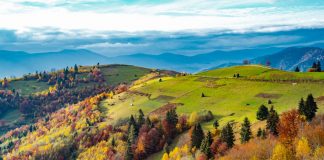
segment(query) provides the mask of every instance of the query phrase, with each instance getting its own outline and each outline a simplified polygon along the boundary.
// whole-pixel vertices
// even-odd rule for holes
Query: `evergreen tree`
[[[222,130],[221,133],[221,137],[220,137],[222,141],[226,143],[229,148],[232,148],[234,145],[235,138],[233,130],[232,125],[228,123]]]
[[[305,105],[306,109],[306,111],[305,115],[307,120],[310,121],[315,117],[316,113],[318,108],[316,103],[312,94],[309,94],[307,97]]]
[[[314,62],[312,66],[312,68],[317,69],[317,64]]]
[[[268,104],[272,104],[272,102],[270,98],[268,101]]]
[[[137,123],[139,127],[143,125],[145,122],[144,114],[142,110],[140,108],[139,110],[139,115],[137,121]]]
[[[244,120],[243,124],[242,125],[240,134],[241,136],[241,143],[245,143],[249,141],[251,138],[252,133],[251,132],[251,124],[247,117]]]
[[[153,125],[149,117],[147,117],[145,123],[147,126],[152,127],[153,127]]]
[[[127,144],[125,156],[125,160],[133,160],[134,156],[132,149],[132,144],[128,141],[127,140]]]
[[[266,139],[267,137],[266,130],[264,128],[261,133],[261,137],[262,139]]]
[[[216,119],[213,124],[214,128],[217,129],[218,129],[219,125],[219,123],[217,119]]]
[[[301,100],[300,100],[298,109],[299,113],[300,114],[305,116],[307,121],[311,121],[315,116],[318,108],[313,96],[311,95],[313,94],[309,94],[306,100],[306,102],[305,102],[302,97]]]
[[[135,126],[133,125],[132,124],[129,128],[127,142],[127,146],[125,155],[125,159],[128,160],[133,160],[134,155],[133,153],[132,146],[135,142],[136,137],[135,132]]]
[[[197,123],[193,128],[191,136],[191,146],[192,148],[196,147],[194,148],[199,148],[201,145],[201,143],[204,138],[204,133],[201,127],[200,123]]]
[[[262,104],[259,108],[257,112],[257,119],[262,121],[263,120],[267,119],[267,118],[269,114],[268,108],[264,105]]]
[[[278,114],[273,108],[273,106],[272,106],[269,113],[267,120],[267,128],[271,134],[275,135],[276,136],[278,135],[277,124],[278,126],[279,118]]]
[[[307,111],[305,102],[303,98],[301,98],[300,102],[299,100],[298,111],[300,115],[302,115],[306,116]]]
[[[257,134],[257,138],[258,136],[260,138],[262,134],[262,132],[261,128],[258,128]]]
[[[316,70],[317,72],[321,72],[321,65],[320,61],[317,62],[317,66]]]
[[[78,67],[75,63],[74,68],[74,72],[77,73],[78,73]]]
[[[201,152],[205,154],[208,158],[211,158],[213,154],[212,154],[210,146],[212,142],[210,141],[212,141],[210,136],[211,136],[211,134],[209,131],[207,135],[202,141],[200,147]]]
[[[295,72],[300,72],[300,70],[298,66],[295,68]]]
[[[206,137],[208,140],[209,144],[212,144],[213,140],[212,135],[210,131],[208,131]]]
[[[171,110],[167,112],[166,117],[166,119],[169,124],[176,125],[178,121],[178,116],[175,110],[176,109],[171,109]]]
[[[111,144],[114,148],[116,145],[116,141],[114,136],[111,142]]]
[[[132,126],[133,126],[135,135],[138,135],[138,126],[133,115],[131,115],[128,125],[128,130],[129,132]]]
[[[136,136],[137,136],[136,134],[136,130],[134,125],[131,125],[129,131],[128,132],[128,136],[127,141],[128,141],[132,144],[136,143],[135,142]]]
[[[201,97],[205,97],[205,94],[203,93],[202,92]]]

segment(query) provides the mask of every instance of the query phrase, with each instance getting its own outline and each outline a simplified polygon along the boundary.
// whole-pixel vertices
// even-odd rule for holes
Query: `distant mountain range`
[[[307,71],[307,69],[311,67],[313,63],[317,61],[322,61],[321,65],[323,66],[324,60],[324,49],[320,48],[312,47],[294,47],[292,48],[288,48],[274,54],[264,56],[253,59],[251,62],[254,63],[267,64],[265,63],[270,62],[271,66],[275,68],[286,70],[293,70],[298,66],[301,70],[302,71]]]
[[[193,73],[207,69],[213,66],[219,65],[230,62],[235,63],[241,63],[245,59],[250,59],[265,55],[271,54],[276,52],[280,50],[279,48],[268,48],[266,49],[252,49],[246,50],[224,51],[216,51],[208,53],[191,56],[187,56],[176,54],[168,53],[164,53],[159,55],[143,54],[137,54],[122,56],[114,57],[109,59],[111,63],[128,64],[146,67],[151,68],[168,69],[173,70]]]
[[[143,54],[137,54],[114,57],[108,57],[86,50],[63,50],[59,52],[37,53],[31,54],[31,53],[12,51],[0,51],[0,77],[20,76],[37,71],[59,69],[76,64],[81,65],[93,65],[97,63],[106,64],[125,64],[141,66],[151,68],[167,69],[194,73],[200,71],[212,68],[218,68],[242,64],[242,61],[248,59],[253,63],[260,64],[258,63],[264,64],[268,61],[270,62],[272,67],[279,68],[286,70],[292,70],[298,65],[302,70],[306,70],[315,60],[324,61],[324,50],[320,48],[310,47],[306,47],[298,48],[289,48],[282,50],[279,48],[255,49],[230,51],[218,51],[192,56],[187,56],[169,53],[164,53],[159,55]]]

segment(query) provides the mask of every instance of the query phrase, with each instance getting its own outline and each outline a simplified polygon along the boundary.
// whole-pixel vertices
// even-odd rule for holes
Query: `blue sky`
[[[323,36],[312,36],[323,34],[324,22],[324,0],[318,0],[197,0],[181,0],[175,1],[167,0],[48,0],[0,0],[0,49],[11,50],[21,50],[33,52],[55,51],[65,49],[89,49],[110,56],[142,52],[156,54],[166,52],[173,52],[181,54],[196,54],[216,50],[227,50],[264,47],[282,47],[298,45],[307,45],[322,44]]]

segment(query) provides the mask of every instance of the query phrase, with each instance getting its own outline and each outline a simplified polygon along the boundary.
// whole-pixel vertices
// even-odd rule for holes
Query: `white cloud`
[[[324,27],[324,15],[323,10],[320,5],[319,8],[279,8],[274,6],[275,0],[248,0],[244,1],[228,0],[211,1],[195,0],[183,0],[155,5],[149,4],[122,5],[110,7],[102,7],[97,10],[73,10],[63,5],[59,7],[56,5],[65,3],[76,6],[83,2],[94,2],[87,0],[68,1],[58,0],[50,0],[46,1],[40,0],[30,0],[27,2],[38,2],[51,6],[43,8],[39,7],[25,6],[20,3],[26,0],[15,0],[11,1],[0,1],[0,28],[19,30],[18,33],[30,31],[29,28],[55,28],[66,31],[73,30],[89,30],[94,32],[107,31],[140,32],[147,31],[163,31],[167,32],[186,31],[221,30],[231,30],[237,32],[258,31],[270,31],[285,30],[294,28],[315,27]],[[251,4],[264,4],[269,7],[259,7],[237,8],[234,6],[246,5]],[[39,39],[47,38],[39,35]]]
[[[116,43],[104,42],[102,43],[98,43],[83,45],[82,45],[77,48],[85,49],[89,49],[106,48],[118,48],[129,47],[133,47],[146,46],[149,44],[136,44],[128,42],[129,43]]]

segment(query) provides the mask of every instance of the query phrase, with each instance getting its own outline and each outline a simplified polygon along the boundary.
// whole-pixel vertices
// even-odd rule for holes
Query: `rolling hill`
[[[318,113],[324,113],[324,90],[324,73],[300,73],[283,71],[259,65],[245,65],[212,70],[191,75],[179,74],[161,74],[157,72],[148,73],[132,83],[127,91],[114,94],[111,98],[104,93],[91,98],[53,113],[48,121],[36,123],[37,129],[27,133],[26,138],[19,139],[19,144],[6,157],[35,156],[44,158],[63,153],[65,158],[72,157],[80,159],[87,157],[98,156],[105,152],[112,150],[109,155],[118,157],[126,151],[125,137],[129,115],[137,115],[140,108],[147,117],[158,124],[159,119],[171,108],[175,108],[179,116],[190,116],[194,114],[200,115],[210,112],[214,114],[214,119],[218,119],[221,127],[231,121],[234,126],[235,133],[239,131],[239,124],[246,116],[252,121],[252,131],[256,132],[257,128],[264,127],[264,123],[256,120],[256,113],[259,106],[263,104],[268,107],[273,106],[280,113],[297,107],[299,99],[313,93],[318,105]],[[170,149],[188,143],[188,136],[185,132],[174,139],[170,145]],[[213,121],[202,122],[203,130],[211,130],[213,126]],[[162,159],[163,150],[149,156],[148,159]],[[8,145],[11,140],[18,141],[14,135],[12,139],[7,137],[2,145]],[[74,152],[63,152],[72,149],[77,146]],[[25,133],[27,129],[19,128]],[[272,100],[272,104],[268,104],[268,100]],[[235,134],[237,139],[239,134]]]

